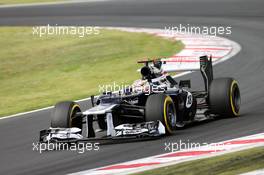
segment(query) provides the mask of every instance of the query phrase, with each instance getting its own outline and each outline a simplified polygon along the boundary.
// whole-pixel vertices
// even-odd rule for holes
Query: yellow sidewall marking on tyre
[[[237,112],[236,113],[235,107],[233,101],[232,95],[233,91],[233,86],[238,84],[237,83],[235,80],[233,80],[231,85],[230,92],[230,102],[233,114],[237,116],[240,114]]]
[[[167,129],[169,133],[173,133],[172,130],[169,125],[167,119],[167,110],[166,106],[167,108],[167,103],[170,102],[172,102],[172,100],[168,95],[165,99],[164,104],[164,119],[166,127],[166,129]]]
[[[73,111],[76,110],[74,109],[78,107],[80,110],[80,106],[78,104],[74,104],[72,108],[71,107],[70,118],[70,128],[72,125],[72,117]]]

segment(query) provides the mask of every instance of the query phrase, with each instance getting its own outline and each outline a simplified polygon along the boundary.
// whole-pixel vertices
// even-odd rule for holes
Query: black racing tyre
[[[170,96],[169,96],[165,94],[152,94],[154,95],[150,95],[147,99],[145,109],[145,120],[148,121],[156,121],[158,120],[162,122],[165,127],[166,131],[166,134],[172,134],[176,126],[176,109],[174,105],[174,103]]]
[[[239,87],[237,81],[231,78],[217,78],[219,79],[214,79],[210,85],[209,92],[209,101],[211,112],[211,113],[216,114],[218,114],[222,116],[234,117],[239,116],[239,112],[240,108],[241,100]]]
[[[102,115],[97,115],[97,122],[100,129],[105,130],[107,129],[106,117],[105,119],[106,115],[104,114],[100,114]]]
[[[69,101],[65,101],[67,102],[61,102],[56,104],[52,112],[51,119],[51,127],[56,128],[67,128],[76,127],[82,129],[82,116],[80,115],[75,115],[80,112],[81,112],[80,106],[77,103]]]

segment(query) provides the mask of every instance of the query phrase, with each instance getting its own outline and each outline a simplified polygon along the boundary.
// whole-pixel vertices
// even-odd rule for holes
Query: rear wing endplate
[[[203,56],[201,56],[200,59],[200,70],[204,80],[205,87],[205,91],[207,92],[209,91],[209,87],[211,83],[213,80],[213,74],[212,61],[212,57],[211,55],[209,59],[207,55]]]

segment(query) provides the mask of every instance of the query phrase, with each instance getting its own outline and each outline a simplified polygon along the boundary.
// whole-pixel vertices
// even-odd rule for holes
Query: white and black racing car
[[[156,138],[174,133],[176,129],[194,121],[201,120],[201,116],[206,119],[218,116],[227,117],[234,117],[239,115],[240,105],[240,91],[237,81],[232,78],[219,78],[213,79],[212,58],[207,56],[200,56],[200,69],[204,82],[204,90],[198,91],[192,91],[190,80],[183,80],[176,82],[168,73],[166,69],[166,64],[170,64],[164,60],[157,60],[139,61],[144,64],[140,71],[142,76],[140,80],[135,81],[132,86],[126,88],[118,92],[106,92],[96,98],[92,95],[91,100],[92,108],[82,111],[79,105],[75,102],[67,101],[56,104],[52,112],[51,119],[51,125],[49,129],[40,131],[40,142],[74,142],[79,141],[132,140],[136,140],[148,138]],[[169,70],[173,72],[178,70]]]

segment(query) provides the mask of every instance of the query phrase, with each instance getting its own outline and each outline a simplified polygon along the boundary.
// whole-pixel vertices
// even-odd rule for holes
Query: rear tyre
[[[55,106],[52,112],[51,119],[51,127],[56,128],[67,128],[76,127],[82,129],[82,117],[83,116],[79,115],[76,114],[81,112],[80,106],[77,103],[69,101],[65,101],[67,102],[61,102],[55,105]]]
[[[239,116],[239,112],[240,108],[241,100],[239,87],[237,81],[231,78],[217,78],[219,79],[214,79],[211,84],[209,90],[209,102],[211,111],[212,112],[210,113],[217,114],[224,116],[233,117]]]
[[[165,94],[154,94],[149,96],[146,103],[145,116],[145,120],[148,121],[156,121],[158,120],[162,122],[165,127],[166,131],[166,134],[172,134],[174,129],[175,129],[176,123],[176,110],[173,101],[170,96],[169,96]]]

